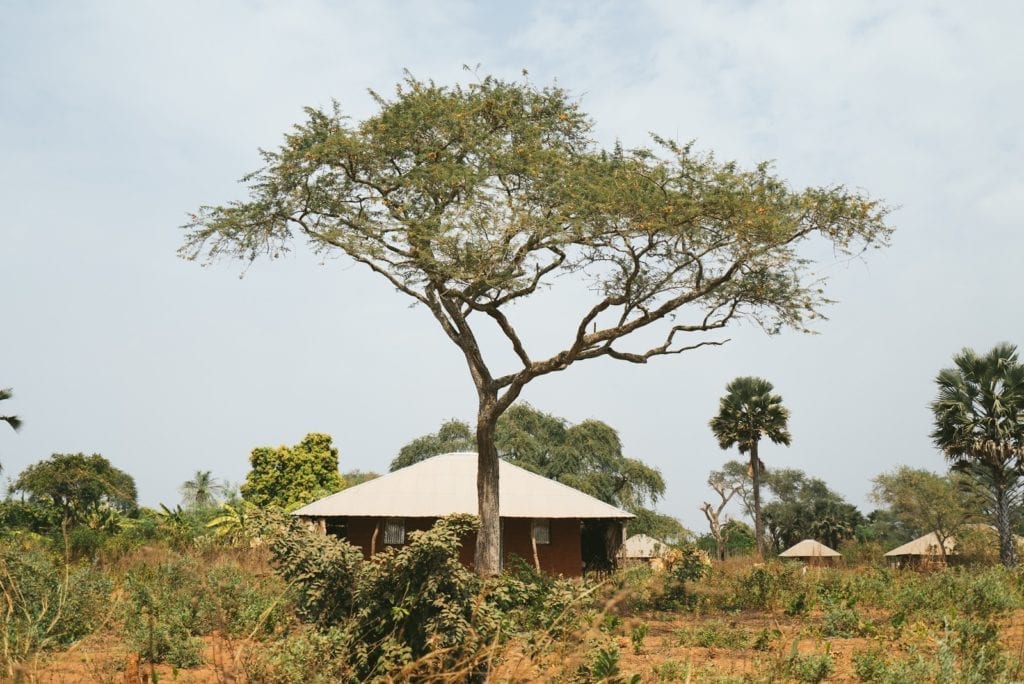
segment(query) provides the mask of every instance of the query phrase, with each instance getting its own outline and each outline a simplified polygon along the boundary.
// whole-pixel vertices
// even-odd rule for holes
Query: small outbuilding
[[[940,565],[945,562],[942,550],[944,546],[946,555],[955,555],[956,539],[951,536],[946,538],[943,544],[940,544],[938,537],[933,531],[887,552],[885,557],[889,565],[899,567],[907,565],[912,566],[923,566]]]
[[[840,553],[812,539],[805,539],[779,554],[779,557],[802,561],[809,565],[829,565],[834,563],[842,557]]]
[[[588,570],[607,570],[614,567],[623,540],[624,524],[634,516],[564,484],[546,478],[501,460],[499,464],[499,495],[502,559],[517,556],[551,575],[578,576]],[[404,545],[412,531],[429,529],[439,518],[456,513],[477,514],[477,453],[465,452],[439,455],[322,498],[293,512],[326,533],[338,536],[361,548],[367,558],[387,547]],[[475,534],[462,543],[460,559],[471,568],[475,549]]]
[[[669,546],[662,541],[645,534],[637,534],[629,537],[624,541],[619,552],[619,557],[624,565],[649,565],[657,569],[661,567],[661,556]]]

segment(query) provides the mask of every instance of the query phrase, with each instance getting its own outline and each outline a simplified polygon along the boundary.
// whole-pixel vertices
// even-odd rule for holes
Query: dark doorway
[[[581,553],[584,573],[591,573],[596,572],[601,573],[613,571],[616,566],[616,555],[621,544],[621,522],[613,520],[598,520],[582,520],[581,531]]]

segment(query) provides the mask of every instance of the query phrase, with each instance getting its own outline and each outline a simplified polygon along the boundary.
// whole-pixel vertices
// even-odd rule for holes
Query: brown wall
[[[550,544],[537,544],[537,550],[541,570],[549,575],[578,576],[582,574],[580,523],[579,519],[551,519],[550,524]],[[532,520],[519,518],[505,518],[504,522],[504,550],[506,559],[513,555],[519,556],[533,567],[534,561],[530,538]],[[378,552],[387,547],[383,544],[384,518],[350,517],[347,521],[347,537],[349,542],[361,548],[365,557],[369,558],[374,529],[379,522],[380,527],[375,546]],[[476,538],[475,534],[471,534],[464,540],[460,553],[460,561],[468,567],[473,567]],[[405,518],[406,535],[415,530],[427,530],[437,518]]]

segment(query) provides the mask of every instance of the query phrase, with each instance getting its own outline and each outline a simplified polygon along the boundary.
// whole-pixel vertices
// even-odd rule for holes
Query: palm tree
[[[1022,483],[1021,463],[1024,458],[1024,367],[1018,359],[1016,346],[1004,343],[998,345],[983,356],[968,348],[953,358],[955,367],[944,369],[937,376],[938,395],[930,406],[934,414],[933,443],[942,450],[953,470],[967,473],[985,487],[999,537],[1001,562],[1008,567],[1015,566],[1016,559],[1010,514],[1012,506],[1020,494]]]
[[[187,507],[195,509],[206,509],[214,507],[225,490],[225,486],[212,476],[211,471],[196,471],[194,477],[181,485],[180,492]]]
[[[17,432],[20,428],[23,422],[16,416],[0,416],[0,421],[6,422],[12,428]],[[0,389],[0,401],[6,400],[12,398],[14,392],[9,388],[4,389]]]
[[[765,437],[775,443],[789,445],[791,440],[787,424],[789,412],[782,404],[782,397],[772,393],[773,385],[765,379],[754,377],[738,377],[726,386],[726,395],[720,399],[719,413],[709,423],[720,447],[724,450],[737,446],[741,454],[749,453],[752,484],[755,536],[759,556],[764,557],[764,540],[760,496],[760,477],[764,468],[758,454],[758,442]]]

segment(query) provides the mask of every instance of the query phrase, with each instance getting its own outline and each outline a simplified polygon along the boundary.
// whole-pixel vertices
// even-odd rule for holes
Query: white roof
[[[841,557],[841,554],[815,540],[805,539],[779,554],[780,557],[801,558],[826,557]]]
[[[937,535],[932,532],[904,544],[886,553],[885,556],[904,556],[908,555],[917,556],[940,556],[942,553]],[[952,537],[948,537],[945,541],[945,547],[947,554],[955,552],[956,540]]]
[[[644,534],[637,534],[631,536],[624,541],[620,550],[620,556],[624,558],[651,558],[660,557],[668,545],[662,541]]]
[[[340,516],[394,517],[437,517],[458,513],[477,514],[477,453],[462,452],[439,455],[328,496],[294,511],[294,515],[317,517]],[[634,517],[626,512],[570,487],[500,460],[499,465],[499,513],[501,517],[520,518],[583,518],[626,519]]]

